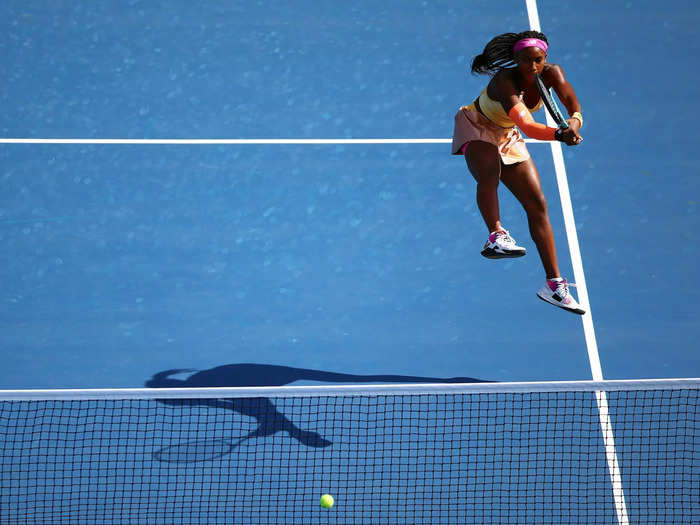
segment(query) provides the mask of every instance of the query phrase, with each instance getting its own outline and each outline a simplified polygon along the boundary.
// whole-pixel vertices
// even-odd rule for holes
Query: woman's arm
[[[582,119],[572,117],[577,113],[579,117],[581,113],[581,107],[573,87],[567,80],[561,67],[555,64],[550,64],[543,76],[545,83],[554,89],[558,97],[567,110],[570,117],[567,122],[577,134],[582,124]]]
[[[581,139],[578,133],[578,121],[576,120],[575,126],[565,130],[558,130],[536,122],[525,105],[520,98],[520,94],[510,76],[504,71],[494,76],[488,87],[490,96],[496,97],[501,103],[509,117],[528,137],[540,140],[558,140],[570,145],[577,145]]]
[[[491,87],[493,95],[499,100],[509,117],[528,137],[540,140],[555,140],[556,128],[551,128],[534,120],[527,108],[520,98],[520,94],[510,76],[504,72],[494,76]]]

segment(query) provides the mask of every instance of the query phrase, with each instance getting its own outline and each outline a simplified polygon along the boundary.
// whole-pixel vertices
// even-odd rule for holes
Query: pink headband
[[[527,39],[522,39],[516,42],[513,49],[514,54],[516,54],[523,49],[527,47],[537,47],[541,49],[546,54],[548,47],[547,43],[542,40],[535,38],[525,38]]]

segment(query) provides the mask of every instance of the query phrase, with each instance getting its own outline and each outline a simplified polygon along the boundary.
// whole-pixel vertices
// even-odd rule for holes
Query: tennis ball
[[[328,509],[332,507],[334,504],[334,497],[329,494],[323,494],[320,499],[320,503],[321,507]]]

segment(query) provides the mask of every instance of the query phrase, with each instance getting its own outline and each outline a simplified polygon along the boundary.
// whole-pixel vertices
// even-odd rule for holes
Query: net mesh
[[[625,505],[629,523],[700,523],[700,479],[697,448],[697,380],[680,388],[616,390],[605,393],[622,487],[613,486],[603,432],[595,391],[474,392],[450,390],[446,392],[288,395],[281,389],[263,397],[131,399],[37,399],[0,401],[0,523],[101,524],[291,523],[390,524],[484,523],[497,524],[617,524],[620,507]],[[319,497],[330,492],[337,501],[332,509],[320,508]]]

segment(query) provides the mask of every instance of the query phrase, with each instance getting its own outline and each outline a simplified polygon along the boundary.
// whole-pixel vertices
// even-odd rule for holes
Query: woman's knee
[[[537,219],[538,218],[547,218],[548,212],[548,207],[546,199],[543,193],[541,191],[535,193],[528,198],[523,204],[528,217]]]
[[[478,178],[475,174],[474,177],[477,184],[477,191],[490,190],[497,191],[500,181],[499,177],[492,174],[486,174],[482,173]]]

